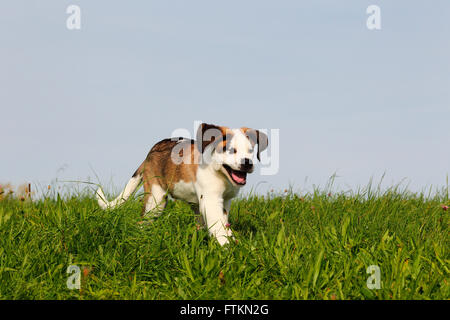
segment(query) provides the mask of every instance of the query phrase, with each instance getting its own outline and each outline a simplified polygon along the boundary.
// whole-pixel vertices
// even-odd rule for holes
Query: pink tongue
[[[239,173],[237,173],[234,171],[231,172],[232,177],[235,182],[243,184],[244,182],[245,184],[246,178],[246,174],[244,173],[245,174]]]

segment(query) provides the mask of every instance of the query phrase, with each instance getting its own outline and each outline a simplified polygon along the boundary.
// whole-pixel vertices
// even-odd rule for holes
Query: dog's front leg
[[[205,194],[200,197],[200,211],[203,217],[207,227],[210,234],[216,237],[216,238],[221,246],[229,242],[228,237],[232,237],[232,233],[229,227],[228,216],[228,212],[224,208],[224,202],[223,198],[213,195],[207,195]]]

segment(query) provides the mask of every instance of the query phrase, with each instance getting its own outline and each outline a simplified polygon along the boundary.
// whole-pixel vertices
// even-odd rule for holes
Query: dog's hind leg
[[[107,201],[106,197],[103,192],[101,188],[98,189],[96,193],[96,197],[101,208],[104,209],[110,208],[114,208],[120,205],[126,201],[136,190],[140,186],[142,179],[143,175],[140,171],[141,166],[134,174],[127,184],[124,189],[117,198],[111,201]]]
[[[144,206],[142,216],[147,218],[151,218],[160,216],[165,207],[167,203],[167,192],[158,184],[152,184],[152,185],[144,183],[144,190],[145,194],[144,199]]]

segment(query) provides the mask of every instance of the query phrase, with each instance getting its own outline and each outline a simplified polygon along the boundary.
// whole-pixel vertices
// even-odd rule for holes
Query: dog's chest
[[[228,185],[225,190],[223,194],[224,199],[226,199],[228,200],[233,198],[236,197],[240,190],[240,188],[238,187],[234,187],[229,184]]]
[[[190,203],[194,203],[198,204],[198,199],[193,182],[185,182],[181,180],[175,184],[174,185],[172,193],[172,197],[176,198],[177,199],[183,200]]]

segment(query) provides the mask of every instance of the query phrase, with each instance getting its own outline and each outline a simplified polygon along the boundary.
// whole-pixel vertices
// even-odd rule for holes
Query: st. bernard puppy
[[[257,130],[244,127],[237,129],[202,123],[197,130],[196,141],[190,139],[180,138],[165,139],[155,144],[148,154],[146,158],[133,175],[120,195],[114,201],[108,201],[100,187],[95,194],[102,209],[113,208],[123,203],[139,186],[143,181],[144,193],[144,200],[143,217],[155,217],[160,215],[166,204],[168,195],[175,199],[179,199],[190,203],[208,229],[209,233],[215,237],[221,245],[228,243],[232,233],[229,227],[228,216],[232,199],[247,182],[247,174],[254,172],[253,158],[256,150],[257,159],[260,160],[260,153],[268,147],[268,139],[267,135]]]

